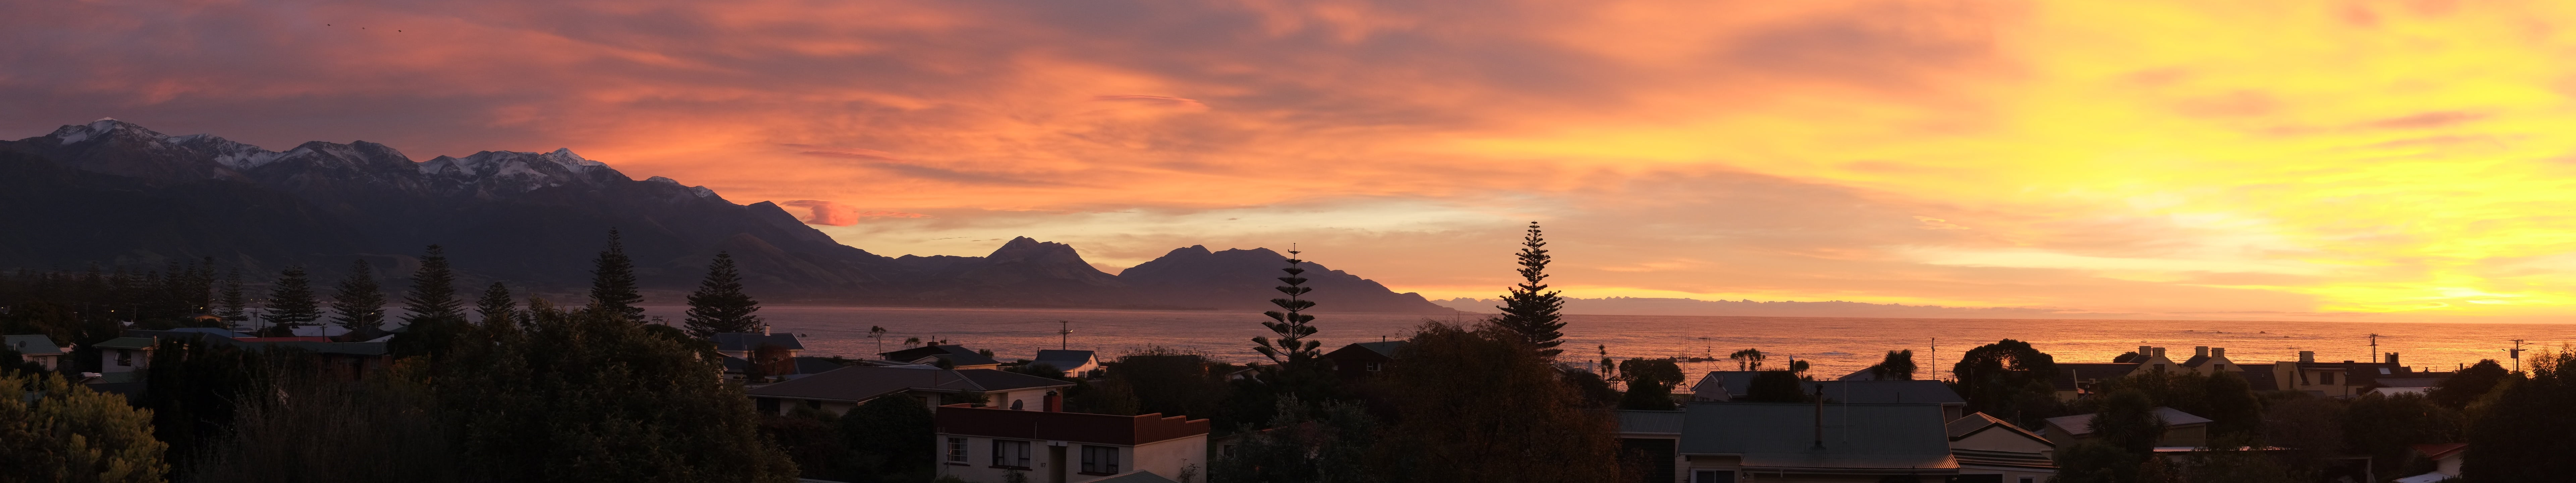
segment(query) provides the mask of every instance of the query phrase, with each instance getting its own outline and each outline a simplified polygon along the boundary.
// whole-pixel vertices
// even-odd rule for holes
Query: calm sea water
[[[1875,364],[1887,350],[1913,349],[1926,368],[1945,367],[1966,349],[2007,338],[2025,340],[2062,362],[2105,362],[2140,345],[2164,347],[2177,362],[2191,355],[2193,346],[2226,347],[2232,360],[2247,364],[2296,359],[2298,350],[2317,351],[2319,361],[2372,360],[2369,334],[2378,334],[2379,352],[2399,352],[2405,364],[2442,372],[2481,359],[2504,359],[2513,338],[2554,346],[2576,340],[2576,324],[2496,324],[2349,322],[2080,320],[1568,315],[1565,330],[1568,352],[1596,360],[1601,346],[1613,357],[1717,357],[1745,348],[1761,349],[1777,365],[1790,358],[1810,361],[1819,377],[1834,377]],[[1257,312],[841,307],[768,307],[760,311],[777,331],[798,333],[811,355],[870,356],[882,348],[901,349],[905,338],[942,339],[976,349],[992,349],[1004,360],[1032,357],[1038,349],[1068,348],[1101,351],[1105,357],[1153,345],[1197,352],[1222,360],[1244,363],[1260,359],[1248,339],[1269,334]],[[1328,350],[1348,343],[1400,339],[1427,318],[1422,314],[1318,314],[1318,336]],[[1734,361],[1686,364],[1688,370],[1734,370]],[[679,320],[682,306],[648,307],[651,314]],[[883,339],[869,338],[870,326],[882,326],[890,332]],[[1056,332],[1067,325],[1074,332],[1067,337]]]

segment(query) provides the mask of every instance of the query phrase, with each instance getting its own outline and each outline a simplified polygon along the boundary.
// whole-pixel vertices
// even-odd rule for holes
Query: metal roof
[[[1619,422],[1619,432],[1637,434],[1681,434],[1685,423],[1686,411],[1616,410],[1615,413]]]
[[[127,349],[148,349],[157,344],[157,338],[138,337],[120,337],[93,344],[93,347],[100,348]]]
[[[2066,436],[2079,436],[2092,433],[2091,420],[2096,413],[2084,414],[2058,417],[2045,419],[2050,425],[2067,429],[2071,433]],[[2153,412],[2168,426],[2174,426],[2210,423],[2212,420],[2167,407],[2156,407]]]
[[[1939,474],[1954,472],[1959,467],[1949,448],[1940,404],[1823,404],[1769,403],[1689,403],[1687,408],[1679,452],[1692,455],[1739,455],[1746,469],[1793,471],[1873,472]]]
[[[1821,386],[1822,394],[1831,402],[1843,402],[1863,404],[1910,404],[1914,403],[1965,404],[1964,398],[1942,381],[1930,380],[1885,380],[1881,381],[1801,381],[1802,389],[1812,391]]]
[[[995,365],[1000,362],[959,345],[936,345],[879,353],[883,359],[905,362],[921,362],[929,358],[945,359],[953,366]]]
[[[63,354],[61,346],[57,345],[46,335],[36,334],[32,335],[5,335],[5,345],[22,355],[30,356],[53,355]]]
[[[803,350],[801,343],[793,334],[784,333],[778,334],[743,333],[719,333],[713,335],[718,351],[753,351],[763,345],[779,347],[790,350]]]

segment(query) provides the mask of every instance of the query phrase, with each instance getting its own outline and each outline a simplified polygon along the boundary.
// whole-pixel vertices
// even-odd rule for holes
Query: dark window
[[[956,437],[946,438],[947,448],[947,461],[957,463],[966,463],[968,460],[968,443],[966,438]]]
[[[1115,447],[1085,445],[1082,449],[1081,456],[1081,471],[1085,473],[1108,474],[1115,474],[1119,472],[1119,448]]]
[[[814,400],[808,400],[803,404],[809,409],[820,410],[822,406],[820,401]]]
[[[1955,475],[1942,479],[1946,483],[2004,483],[2004,475],[1998,474],[1967,474],[1965,475]]]
[[[131,366],[131,352],[126,349],[117,349],[117,366]]]
[[[1023,410],[1023,400],[1013,400],[1009,408],[1013,410]]]
[[[1734,483],[1736,479],[1734,471],[1718,470],[1699,470],[1694,472],[1691,483]]]
[[[1670,482],[1674,479],[1676,462],[1676,440],[1652,438],[1620,438],[1620,446],[1619,463],[1621,467],[1639,469],[1637,483],[1658,482]]]
[[[1030,461],[1030,442],[1026,441],[1004,440],[993,440],[992,465],[999,467],[1028,468]]]
[[[780,403],[778,399],[770,398],[756,398],[756,404],[759,411],[768,414],[777,414],[780,410]]]
[[[2334,385],[2334,374],[2330,372],[2319,372],[2319,384],[2324,385]]]

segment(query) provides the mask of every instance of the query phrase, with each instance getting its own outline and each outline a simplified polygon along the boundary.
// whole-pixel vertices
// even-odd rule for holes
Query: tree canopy
[[[1544,272],[1551,260],[1539,224],[1533,221],[1529,226],[1520,251],[1517,256],[1522,282],[1512,287],[1502,298],[1504,305],[1495,307],[1501,311],[1493,320],[1494,324],[1519,334],[1544,356],[1552,358],[1561,353],[1563,322],[1559,313],[1564,303],[1561,291],[1549,291],[1543,280],[1549,276]]]
[[[686,330],[695,337],[710,338],[719,333],[754,332],[762,326],[762,318],[755,314],[760,308],[757,301],[745,292],[735,263],[729,253],[718,252],[709,264],[708,271],[699,288],[687,297],[688,308],[683,323]]]

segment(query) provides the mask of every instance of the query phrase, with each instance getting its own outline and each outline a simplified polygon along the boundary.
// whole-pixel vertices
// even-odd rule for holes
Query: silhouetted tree
[[[861,482],[868,481],[905,482],[930,480],[935,463],[934,413],[916,401],[899,398],[877,398],[859,406],[839,418],[838,425],[847,445],[858,457],[848,481]]]
[[[1809,402],[1811,397],[1799,378],[1791,371],[1758,371],[1750,382],[1744,400],[1752,402]]]
[[[711,339],[716,333],[755,332],[762,324],[762,318],[755,314],[760,308],[757,301],[744,292],[735,263],[728,253],[719,252],[710,263],[708,273],[699,288],[686,298],[689,306],[683,326],[691,335]]]
[[[2528,353],[2531,366],[2528,378],[2508,382],[2494,400],[2484,406],[2482,414],[2470,429],[2467,441],[2472,449],[2466,454],[2462,470],[2464,479],[2477,482],[2502,481],[2556,481],[2576,472],[2576,447],[2576,417],[2568,417],[2569,408],[2576,408],[2576,354],[2562,349],[2555,353],[2532,351]]]
[[[1286,259],[1288,266],[1282,270],[1289,275],[1278,279],[1287,285],[1275,288],[1288,297],[1270,300],[1283,311],[1268,311],[1263,314],[1273,320],[1262,323],[1278,337],[1275,341],[1270,336],[1261,336],[1251,339],[1257,344],[1255,349],[1276,364],[1283,366],[1304,366],[1320,356],[1320,342],[1304,340],[1318,331],[1309,323],[1315,318],[1300,311],[1314,307],[1315,302],[1300,298],[1313,289],[1301,285],[1308,280],[1302,277],[1302,260],[1294,258],[1300,251],[1290,250],[1291,258]]]
[[[2141,465],[2146,463],[2164,432],[2164,423],[2155,413],[2153,403],[2145,393],[2134,389],[2120,389],[2104,396],[2103,408],[2089,420],[2094,436],[2089,440],[2071,444],[2057,452],[2056,459],[2060,468],[2057,481],[2065,483],[2131,483],[2141,481],[2140,474]]]
[[[1968,410],[2013,419],[2017,423],[2032,426],[2042,414],[2026,414],[2027,410],[2055,403],[2054,387],[2050,381],[2058,373],[2052,356],[2037,350],[2026,342],[2009,339],[1968,350],[1952,368],[1958,390],[1968,401]]]
[[[1517,255],[1521,267],[1517,270],[1524,280],[1502,297],[1501,313],[1493,319],[1495,324],[1519,334],[1545,357],[1552,358],[1561,353],[1561,330],[1565,324],[1559,314],[1564,302],[1560,291],[1547,291],[1545,268],[1551,260],[1539,224],[1533,221],[1527,230],[1522,249]]]
[[[631,259],[623,252],[621,234],[613,228],[609,234],[608,246],[602,251],[595,262],[594,279],[590,294],[591,309],[624,317],[629,322],[640,323],[644,321],[644,309],[639,306],[643,301]]]
[[[404,300],[405,309],[410,313],[402,319],[408,324],[415,324],[422,320],[431,319],[460,322],[464,320],[463,305],[454,286],[455,277],[441,245],[429,245],[420,259],[420,268],[414,272],[412,289]]]
[[[226,278],[220,289],[219,302],[219,309],[216,314],[229,325],[239,324],[248,320],[247,309],[247,302],[243,289],[243,283],[238,269],[228,270]]]
[[[1882,362],[1867,368],[1878,380],[1911,380],[1919,368],[1914,360],[1914,353],[1909,349],[1888,351]]]
[[[0,466],[11,474],[0,478],[15,481],[109,482],[160,482],[168,468],[163,456],[167,445],[154,437],[149,411],[131,407],[123,396],[97,392],[50,374],[0,374]]]
[[[518,315],[517,304],[508,288],[502,282],[493,282],[478,301],[477,312],[482,324],[488,326],[496,322],[507,324],[517,324]]]
[[[1760,366],[1767,356],[1759,350],[1748,348],[1731,353],[1728,357],[1739,362],[1739,371],[1753,371],[1760,370]]]
[[[1557,369],[1516,331],[1488,325],[1470,329],[1432,322],[1424,324],[1398,353],[1405,363],[1391,366],[1382,375],[1395,418],[1385,447],[1402,450],[1375,452],[1388,460],[1378,474],[1391,481],[1608,482],[1618,474],[1597,467],[1614,461],[1617,451],[1614,423],[1607,412],[1586,408],[1584,397],[1563,382]]]
[[[387,299],[374,278],[371,266],[362,259],[352,263],[351,272],[336,286],[330,306],[334,312],[333,322],[353,331],[379,330],[384,320],[384,307]]]
[[[2452,409],[2464,409],[2471,403],[2487,395],[2506,380],[2513,378],[2512,374],[2493,359],[2485,359],[2464,368],[2438,382],[2428,393],[2433,402]]]
[[[1639,410],[1673,410],[1672,389],[1685,378],[1678,366],[1672,359],[1630,359],[1619,363],[1618,372],[1620,378],[1627,383],[1627,392],[1623,396],[1619,405],[1620,409]]]
[[[1272,419],[1276,429],[1244,435],[1229,454],[1221,455],[1207,468],[1212,480],[1245,483],[1367,482],[1386,481],[1381,472],[1369,464],[1377,438],[1377,421],[1359,404],[1342,402],[1308,405],[1290,396],[1276,401]]]
[[[266,317],[270,322],[283,326],[289,326],[310,324],[322,316],[318,301],[310,287],[306,272],[302,266],[298,265],[283,269],[280,277],[272,286]]]

